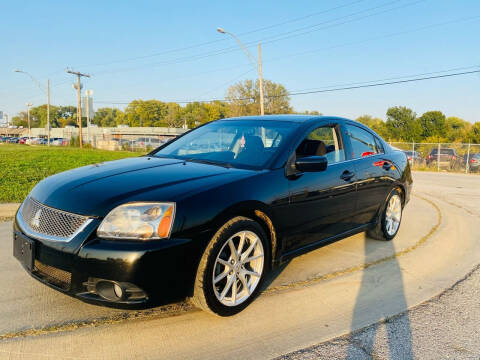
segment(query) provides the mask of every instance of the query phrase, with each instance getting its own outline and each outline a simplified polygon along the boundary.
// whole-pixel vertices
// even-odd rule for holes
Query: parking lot
[[[324,247],[295,259],[273,273],[260,297],[245,312],[230,318],[218,318],[196,310],[187,301],[144,311],[124,311],[88,305],[52,290],[30,278],[11,255],[11,223],[0,223],[0,235],[5,241],[0,244],[1,270],[1,282],[5,288],[0,317],[0,353],[11,359],[66,358],[110,359],[149,358],[272,358],[312,346],[376,323],[424,302],[441,293],[461,279],[479,263],[480,237],[474,229],[480,215],[480,180],[477,176],[418,172],[414,176],[414,194],[404,213],[404,220],[398,236],[393,242],[381,242],[369,239],[361,234]],[[432,336],[432,344],[449,339],[437,339],[434,335],[409,331],[398,334],[398,342],[406,345],[415,343],[415,336]],[[415,353],[416,347],[409,350]]]

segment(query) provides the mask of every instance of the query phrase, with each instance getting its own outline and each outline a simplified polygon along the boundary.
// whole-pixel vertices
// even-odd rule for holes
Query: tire
[[[393,239],[397,234],[401,224],[403,209],[402,194],[398,189],[394,189],[388,196],[383,209],[379,215],[377,223],[373,229],[367,231],[367,235],[371,238],[378,240],[389,241]]]
[[[195,306],[203,310],[219,316],[229,316],[237,314],[248,306],[259,292],[270,264],[270,250],[264,230],[257,222],[245,217],[235,217],[226,223],[218,230],[209,243],[203,255],[197,270],[194,287],[192,302]],[[235,255],[232,251],[232,243],[235,250]]]

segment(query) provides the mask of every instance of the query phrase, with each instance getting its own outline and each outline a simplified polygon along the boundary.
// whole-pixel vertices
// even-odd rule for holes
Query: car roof
[[[221,119],[217,121],[243,120],[255,120],[278,121],[285,121],[292,122],[303,123],[315,120],[343,120],[349,120],[344,118],[332,116],[310,115],[288,114],[278,114],[276,115],[263,115],[247,116],[227,118]]]

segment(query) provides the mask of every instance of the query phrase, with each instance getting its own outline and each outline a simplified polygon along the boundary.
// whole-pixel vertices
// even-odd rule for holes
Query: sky
[[[246,55],[231,36],[218,33],[215,28],[221,27],[237,36],[257,59],[257,44],[262,43],[263,77],[286,86],[289,92],[342,87],[346,84],[362,83],[386,79],[448,74],[480,69],[480,0],[389,0],[205,1],[87,1],[43,1],[2,0],[0,4],[1,55],[0,60],[0,110],[12,116],[25,109],[27,101],[36,106],[46,103],[44,84],[51,79],[51,103],[55,105],[76,105],[76,94],[72,87],[73,76],[66,73],[66,68],[90,74],[90,78],[84,80],[85,89],[92,89],[95,108],[110,106],[122,108],[133,99],[157,99],[163,101],[183,101],[223,99],[228,87],[238,81],[256,78],[257,74]],[[355,118],[364,114],[385,118],[386,110],[392,106],[408,106],[419,115],[428,110],[440,110],[447,116],[457,116],[471,122],[480,121],[480,74],[474,74],[385,86],[291,96],[291,103],[296,111],[317,110],[323,114]],[[26,74],[14,73],[15,68],[29,73],[41,83],[39,87]]]

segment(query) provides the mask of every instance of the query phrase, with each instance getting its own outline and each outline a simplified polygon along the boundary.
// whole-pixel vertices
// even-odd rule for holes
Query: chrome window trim
[[[84,223],[71,235],[68,237],[61,237],[49,235],[44,234],[33,231],[29,226],[24,220],[21,214],[25,201],[24,201],[20,207],[17,213],[16,218],[17,224],[24,234],[32,238],[39,240],[44,240],[58,242],[68,242],[72,240],[92,222],[93,218],[84,217],[86,218]],[[51,208],[56,211],[61,212],[67,214],[72,214],[62,210]],[[47,205],[41,204],[43,206],[48,207]]]

